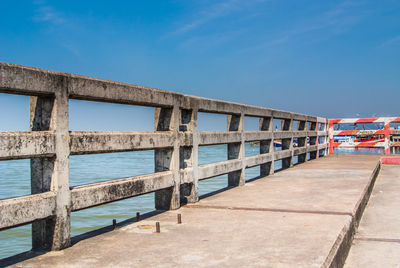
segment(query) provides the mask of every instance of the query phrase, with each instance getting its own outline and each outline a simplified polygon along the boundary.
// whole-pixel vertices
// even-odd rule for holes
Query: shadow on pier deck
[[[360,218],[380,169],[379,155],[331,155],[315,161],[306,163],[260,179],[206,198],[195,204],[186,206],[174,211],[167,211],[141,221],[123,226],[114,231],[83,240],[64,250],[57,252],[50,252],[17,264],[18,267],[88,267],[208,267],[212,266],[225,267],[253,266],[258,267],[331,267],[342,266],[345,260]],[[160,222],[162,233],[155,233],[154,226],[156,221]],[[176,224],[177,213],[182,215],[182,224]]]

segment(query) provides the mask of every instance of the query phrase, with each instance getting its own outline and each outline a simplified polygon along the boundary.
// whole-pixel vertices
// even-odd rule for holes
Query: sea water
[[[70,169],[70,187],[74,186],[139,175],[150,174],[154,172],[154,151],[141,151],[137,152],[130,152],[106,154],[71,156],[69,165]],[[110,225],[115,218],[118,222],[135,217],[136,212],[144,213],[154,211],[154,193],[143,195],[71,213],[71,237]],[[30,194],[30,159],[26,160],[0,161],[0,199],[22,196]],[[0,259],[8,257],[31,249],[31,224],[0,232]],[[199,146],[199,165],[223,161],[227,160],[227,145],[217,145],[213,146]],[[225,188],[227,184],[227,174],[205,180],[199,182],[199,196]],[[245,150],[245,156],[251,156],[259,154],[259,146],[246,143]],[[246,169],[245,175],[247,180],[259,176],[259,167]],[[275,169],[280,169],[281,165],[278,161],[275,165]]]

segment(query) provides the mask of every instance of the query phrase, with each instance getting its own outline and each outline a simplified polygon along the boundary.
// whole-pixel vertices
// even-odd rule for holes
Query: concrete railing
[[[0,63],[0,92],[30,95],[30,113],[31,123],[30,132],[0,132],[0,160],[31,158],[31,183],[32,195],[0,200],[0,230],[7,229],[32,222],[32,240],[34,249],[61,249],[70,246],[70,216],[71,212],[155,191],[155,209],[178,209],[183,202],[193,203],[198,201],[198,181],[228,173],[228,185],[233,186],[245,185],[244,170],[249,167],[260,166],[260,175],[265,176],[274,173],[274,162],[282,159],[282,168],[287,168],[293,165],[293,158],[297,156],[299,164],[327,154],[327,120],[323,118],[288,112],[186,95],[155,89],[74,75],[31,68],[4,63]],[[70,98],[77,99],[155,107],[155,132],[95,132],[69,131],[68,120],[68,106]],[[74,187],[69,186],[69,155],[133,151],[137,150],[155,150],[155,174],[126,178]],[[199,112],[227,114],[227,131],[209,132],[199,132],[197,128],[197,116]],[[227,161],[198,166],[198,149],[200,145],[228,144]],[[260,155],[246,157],[244,153],[245,142],[260,142]],[[244,117],[257,117],[260,123],[258,131],[244,131]],[[273,119],[281,119],[283,129],[274,132]],[[274,152],[274,140],[281,140],[283,150]],[[293,129],[293,125],[297,125],[297,129]]]

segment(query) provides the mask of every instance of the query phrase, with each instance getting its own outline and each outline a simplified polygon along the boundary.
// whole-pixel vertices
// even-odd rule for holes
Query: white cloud
[[[310,39],[307,39],[307,42],[312,42],[324,40],[331,38],[331,37],[348,31],[354,26],[365,18],[369,14],[368,10],[359,9],[360,5],[358,2],[345,0],[328,10],[318,15],[292,22],[292,27],[285,30],[281,29],[276,29],[275,33],[268,34],[268,40],[265,41],[255,46],[245,48],[240,52],[245,52],[254,50],[263,49],[267,47],[283,44],[313,32],[321,31],[321,33],[316,35]]]
[[[60,13],[56,11],[53,7],[46,5],[40,5],[35,11],[35,16],[34,14],[33,20],[39,22],[48,22],[52,24],[57,25],[61,24],[65,22],[65,20]]]
[[[399,35],[397,36],[396,36],[385,41],[379,46],[381,47],[389,46],[391,45],[400,44],[400,35]]]
[[[239,11],[247,7],[258,3],[268,1],[266,0],[249,0],[245,1],[241,0],[224,0],[226,1],[221,1],[214,4],[202,10],[195,15],[194,15],[192,20],[188,22],[182,24],[179,28],[175,30],[172,34],[183,34],[195,29],[207,23],[220,18],[230,15],[235,12]]]

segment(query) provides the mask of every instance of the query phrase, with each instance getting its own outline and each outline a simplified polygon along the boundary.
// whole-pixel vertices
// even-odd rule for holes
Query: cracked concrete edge
[[[370,197],[376,181],[382,166],[381,160],[379,160],[374,170],[371,175],[368,183],[365,187],[353,211],[350,223],[344,226],[332,247],[325,261],[321,267],[325,268],[327,267],[332,268],[343,267],[348,255],[356,232],[362,216]]]

